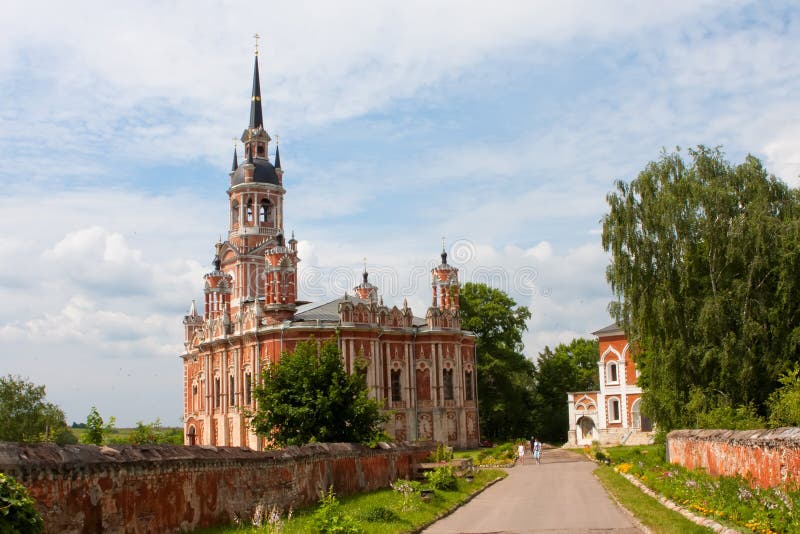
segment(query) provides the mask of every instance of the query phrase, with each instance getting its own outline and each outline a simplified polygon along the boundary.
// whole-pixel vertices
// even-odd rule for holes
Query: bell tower
[[[266,252],[278,246],[278,235],[283,234],[283,205],[285,192],[279,150],[276,145],[274,163],[270,158],[269,149],[272,138],[265,129],[260,84],[258,38],[256,33],[252,88],[249,121],[240,138],[235,140],[233,161],[230,173],[228,239],[221,254],[222,270],[232,275],[234,282],[232,306],[235,312],[247,302],[264,304],[268,290],[266,274],[267,267]],[[243,159],[239,161],[238,142],[243,143]]]

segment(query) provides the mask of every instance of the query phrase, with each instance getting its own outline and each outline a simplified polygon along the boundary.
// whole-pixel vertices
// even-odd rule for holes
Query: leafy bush
[[[425,476],[430,486],[434,489],[438,490],[451,491],[457,489],[457,481],[452,466],[443,466],[431,471],[426,472]]]
[[[343,511],[341,505],[335,496],[332,486],[321,498],[317,509],[312,516],[312,522],[317,531],[322,534],[361,534],[362,530],[354,519]]]
[[[10,476],[0,473],[0,530],[5,534],[20,534],[39,533],[43,528],[43,522],[41,517],[34,505],[34,500],[30,497],[26,488]]]
[[[444,443],[440,442],[437,446],[436,450],[431,453],[429,457],[430,460],[437,463],[442,462],[447,462],[453,459],[453,449]]]
[[[364,515],[364,519],[369,522],[390,522],[399,521],[400,517],[392,510],[383,506],[376,506],[367,510]]]
[[[769,398],[768,405],[770,414],[769,419],[769,423],[771,427],[790,426],[800,426],[800,365],[796,364],[792,370],[788,371],[779,379],[781,386],[772,393]]]

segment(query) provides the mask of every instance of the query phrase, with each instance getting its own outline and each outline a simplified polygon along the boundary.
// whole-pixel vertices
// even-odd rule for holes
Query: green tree
[[[154,421],[146,424],[141,421],[138,421],[135,428],[125,441],[133,445],[159,444],[182,445],[184,440],[183,431],[179,428],[163,428],[159,417]]]
[[[568,429],[568,407],[566,403],[566,393],[572,391],[595,391],[599,388],[597,363],[599,356],[597,340],[579,338],[573,340],[568,344],[559,344],[553,351],[547,346],[539,356],[534,374],[536,386],[535,408],[534,413],[535,424],[534,428],[538,437],[554,442],[566,441]]]
[[[334,341],[319,342],[311,338],[306,341],[298,343],[293,353],[283,353],[279,361],[263,370],[261,384],[255,387],[255,396],[259,405],[250,423],[256,432],[267,437],[280,446],[291,445],[300,445],[312,442],[356,442],[367,443],[379,437],[386,418],[381,414],[378,403],[368,398],[365,374],[357,371],[350,376],[345,370],[339,349]]]
[[[639,381],[643,388],[643,408],[664,429],[697,425],[698,413],[692,411],[691,396],[697,391],[710,398],[707,407],[729,406],[749,418],[747,406],[753,406],[756,416],[766,416],[766,400],[778,384],[778,378],[800,357],[800,276],[800,223],[797,191],[769,175],[759,160],[749,155],[741,165],[729,165],[720,150],[701,147],[689,151],[691,161],[685,163],[679,151],[663,154],[659,160],[648,164],[632,183],[617,182],[616,191],[607,196],[610,211],[603,219],[603,246],[612,255],[607,277],[618,300],[609,307],[638,348],[636,359],[641,373]]]
[[[786,372],[780,379],[781,386],[772,393],[769,400],[769,418],[770,426],[776,427],[787,426],[800,426],[800,365],[795,364],[794,368]]]
[[[487,437],[494,439],[510,438],[529,435],[532,430],[534,401],[534,364],[522,354],[523,347],[522,334],[527,329],[526,322],[532,315],[526,306],[520,306],[504,292],[481,283],[466,283],[460,291],[461,327],[476,333],[476,355],[479,410],[481,433]]]
[[[36,442],[41,441],[54,441],[69,438],[64,435],[64,431],[68,431],[64,413],[59,407],[46,401],[45,386],[37,386],[25,379],[9,375],[0,378],[0,441]]]
[[[82,443],[99,445],[103,444],[105,440],[105,436],[113,430],[116,419],[112,416],[106,424],[94,405],[87,416],[86,425],[87,430],[82,436]]]

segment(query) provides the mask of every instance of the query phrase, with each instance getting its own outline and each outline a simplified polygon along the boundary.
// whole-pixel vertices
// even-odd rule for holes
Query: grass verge
[[[599,466],[594,473],[608,492],[615,497],[618,502],[634,515],[637,519],[654,533],[660,534],[683,533],[706,533],[710,530],[700,526],[688,520],[680,514],[665,507],[655,499],[645,494],[626,479],[615,472],[613,468],[608,466]]]
[[[496,480],[507,476],[507,472],[497,469],[477,470],[471,483],[460,477],[457,481],[457,488],[452,491],[436,490],[433,497],[427,502],[423,501],[417,493],[405,506],[403,496],[391,489],[384,489],[369,493],[341,497],[341,512],[349,516],[361,531],[366,534],[388,534],[412,532],[443,517]],[[289,521],[284,522],[282,530],[273,531],[287,534],[316,532],[312,517],[318,506],[313,506],[295,512]],[[205,534],[231,534],[252,533],[270,531],[249,526],[228,526],[196,531]]]

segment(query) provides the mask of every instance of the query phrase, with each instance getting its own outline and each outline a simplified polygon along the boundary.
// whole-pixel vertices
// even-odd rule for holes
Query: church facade
[[[401,306],[385,306],[379,288],[370,283],[366,267],[361,283],[340,298],[314,304],[297,300],[299,259],[296,238],[284,238],[284,177],[278,146],[270,159],[271,138],[264,127],[257,53],[256,52],[249,123],[241,138],[245,150],[241,162],[235,148],[228,192],[230,217],[227,238],[216,243],[212,271],[205,275],[203,306],[200,312],[194,301],[184,320],[183,386],[185,444],[191,445],[245,446],[261,451],[266,441],[252,432],[248,425],[248,415],[256,409],[253,392],[263,370],[310,336],[337,341],[347,371],[353,372],[357,357],[366,360],[369,396],[379,401],[389,418],[385,430],[398,441],[429,440],[444,442],[459,448],[477,447],[479,439],[474,335],[460,328],[458,269],[447,263],[447,254],[443,249],[440,264],[431,271],[432,301],[423,318],[415,316],[404,300]]]

